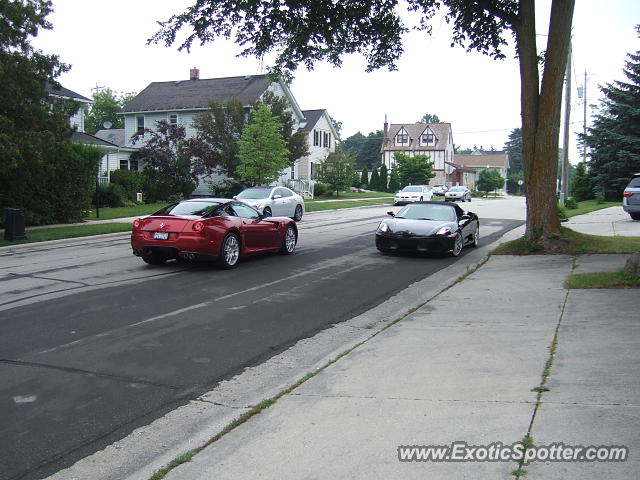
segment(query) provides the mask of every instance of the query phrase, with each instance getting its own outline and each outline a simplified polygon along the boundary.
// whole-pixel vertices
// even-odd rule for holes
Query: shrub
[[[320,183],[315,183],[314,188],[314,196],[324,196],[329,194],[329,188],[326,184]]]
[[[125,195],[125,191],[121,185],[112,183],[99,186],[99,200],[97,197],[94,192],[93,203],[94,205],[98,205],[97,200],[99,201],[99,207],[120,207],[124,205]]]
[[[568,216],[565,207],[559,203],[557,204],[558,214],[558,215],[560,219],[564,219],[568,218]]]
[[[568,209],[577,209],[579,206],[578,202],[572,197],[568,197],[565,201],[565,207]]]
[[[135,170],[126,170],[120,169],[111,172],[110,177],[111,183],[117,184],[122,186],[127,200],[133,201],[137,201],[137,193],[143,191],[144,177],[143,173]]]
[[[598,191],[597,191],[595,195],[595,199],[597,204],[601,204],[604,203],[605,199],[604,191],[600,190]]]

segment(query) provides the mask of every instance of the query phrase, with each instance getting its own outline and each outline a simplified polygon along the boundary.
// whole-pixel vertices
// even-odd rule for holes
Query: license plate
[[[154,232],[154,239],[157,240],[167,240],[168,238],[168,232]]]

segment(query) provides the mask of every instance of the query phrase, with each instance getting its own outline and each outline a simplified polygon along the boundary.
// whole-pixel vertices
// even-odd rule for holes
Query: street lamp
[[[524,180],[518,180],[519,191],[518,194],[521,195],[521,188],[524,182],[522,181]]]

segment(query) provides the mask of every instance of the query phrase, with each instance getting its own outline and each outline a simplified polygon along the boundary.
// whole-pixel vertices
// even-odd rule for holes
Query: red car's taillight
[[[135,219],[133,223],[133,227],[134,229],[138,229],[139,228],[141,224],[141,220],[139,219]]]
[[[203,222],[199,221],[195,221],[192,227],[193,231],[198,232],[198,233],[203,231],[204,227],[204,226]]]

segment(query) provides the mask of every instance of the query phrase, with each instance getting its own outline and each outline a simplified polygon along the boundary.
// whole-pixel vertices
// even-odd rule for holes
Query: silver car
[[[445,194],[448,190],[448,186],[444,184],[437,184],[433,186],[432,190],[434,195],[439,196],[444,196]]]
[[[449,189],[445,194],[445,200],[450,200],[454,201],[457,200],[461,200],[462,202],[467,201],[471,202],[472,197],[471,192],[466,186],[454,186]]]
[[[303,197],[286,187],[251,187],[244,190],[234,197],[235,198],[254,207],[266,216],[289,217],[296,221],[300,221],[305,211]]]
[[[640,220],[640,173],[635,173],[632,177],[629,183],[623,193],[623,208],[625,212],[629,213],[629,214],[633,220]]]

